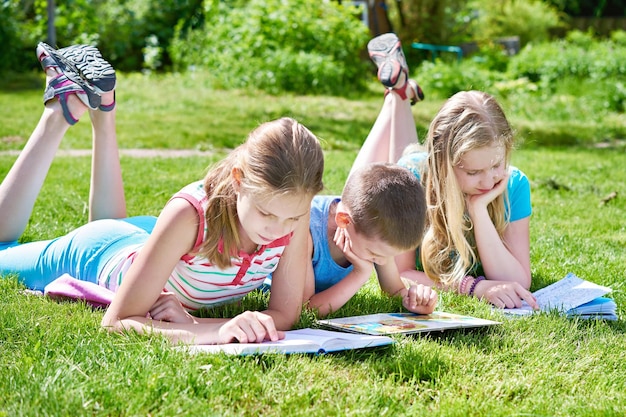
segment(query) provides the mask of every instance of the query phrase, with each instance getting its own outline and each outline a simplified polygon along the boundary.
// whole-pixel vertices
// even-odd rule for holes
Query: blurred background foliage
[[[155,70],[167,71],[201,67],[232,73],[225,84],[232,84],[234,78],[244,77],[242,82],[260,83],[270,89],[290,89],[292,84],[318,85],[323,90],[323,83],[333,83],[338,79],[352,86],[360,69],[359,53],[377,29],[366,30],[355,17],[360,13],[352,4],[369,4],[370,16],[378,9],[384,9],[384,17],[389,22],[387,28],[397,33],[407,47],[413,41],[435,44],[454,45],[471,44],[488,49],[497,38],[516,36],[521,46],[562,37],[570,29],[588,29],[573,26],[573,20],[583,17],[611,19],[625,19],[626,0],[504,0],[496,2],[489,0],[367,0],[359,2],[334,0],[7,0],[0,1],[0,69],[25,70],[38,67],[31,54],[37,42],[48,39],[48,5],[53,5],[55,35],[54,44],[60,47],[75,43],[89,43],[98,46],[117,68],[123,71]]]
[[[368,78],[362,74],[370,70],[370,81],[375,80],[375,69],[367,57],[366,45],[371,36],[391,29],[401,38],[413,78],[417,78],[429,97],[445,99],[459,90],[481,89],[497,96],[514,116],[554,123],[567,120],[603,128],[595,140],[623,137],[626,93],[626,0],[500,0],[364,0],[360,2],[330,0],[0,0],[0,72],[32,73],[40,67],[33,53],[37,42],[48,39],[48,6],[53,5],[55,45],[61,47],[74,43],[89,43],[97,46],[120,72],[202,73],[210,78],[213,89],[252,88],[272,93],[323,94],[346,96],[367,91]],[[440,53],[434,61],[429,51],[411,48],[412,42],[462,46],[464,54],[460,62],[454,54]],[[369,16],[369,25],[363,24],[364,10]],[[575,140],[573,131],[563,142]]]

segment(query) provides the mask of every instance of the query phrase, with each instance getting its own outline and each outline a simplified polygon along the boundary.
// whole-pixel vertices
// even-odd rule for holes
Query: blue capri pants
[[[12,242],[0,242],[0,275],[5,276],[13,273],[30,289],[42,291],[47,284],[66,273],[80,280],[97,283],[100,271],[113,256],[126,247],[145,243],[156,222],[156,216],[138,216],[124,219],[107,219],[97,220],[80,227],[65,235],[51,240],[24,243]]]

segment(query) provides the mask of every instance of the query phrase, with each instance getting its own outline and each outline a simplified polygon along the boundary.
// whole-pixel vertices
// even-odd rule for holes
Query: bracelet
[[[462,280],[459,286],[459,294],[464,294],[467,284],[472,277],[468,275],[466,275]]]
[[[474,294],[474,291],[477,285],[480,281],[485,280],[485,277],[483,276],[480,276],[476,277],[469,290],[468,295],[471,296]]]

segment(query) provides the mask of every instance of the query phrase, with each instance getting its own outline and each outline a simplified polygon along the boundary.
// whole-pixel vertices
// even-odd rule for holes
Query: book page
[[[366,336],[326,330],[306,328],[284,332],[286,338],[276,341],[267,341],[260,343],[232,343],[217,345],[197,345],[179,346],[178,348],[191,353],[222,353],[240,355],[247,355],[265,353],[311,353],[318,354],[343,350],[381,346],[394,343],[393,339],[380,336]]]
[[[610,292],[612,289],[581,279],[572,273],[568,273],[565,278],[533,293],[542,312],[554,309],[565,312],[581,305],[589,302]],[[533,311],[527,303],[523,302],[522,308],[513,309],[503,309],[504,313],[508,314],[521,315],[532,314]]]
[[[261,343],[232,343],[213,345],[192,345],[179,347],[190,353],[222,353],[238,355],[250,355],[268,352],[281,353],[299,352],[304,353],[316,353],[320,350],[321,346],[316,342],[302,337],[297,334],[291,334],[291,332],[285,332],[285,338],[277,341],[265,341]]]
[[[395,343],[390,337],[379,335],[368,335],[347,333],[320,329],[312,329],[308,328],[295,331],[304,337],[314,340],[321,346],[322,353],[335,351],[382,346]]]

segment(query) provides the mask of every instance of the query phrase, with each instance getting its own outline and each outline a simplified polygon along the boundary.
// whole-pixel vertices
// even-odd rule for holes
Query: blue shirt
[[[315,292],[318,293],[327,289],[340,281],[353,270],[353,266],[343,267],[337,264],[332,258],[328,238],[328,218],[331,205],[340,201],[340,197],[319,195],[314,197],[311,206],[310,231],[313,243],[313,256],[312,261],[315,280]]]

